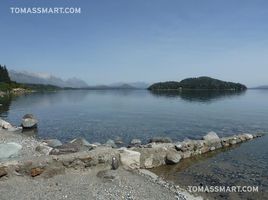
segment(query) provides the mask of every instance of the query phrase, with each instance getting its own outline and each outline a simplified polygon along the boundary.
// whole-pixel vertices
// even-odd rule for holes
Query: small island
[[[180,82],[174,81],[160,82],[152,84],[148,89],[149,90],[227,90],[242,91],[247,89],[248,88],[244,85],[239,83],[228,82],[216,79],[210,77],[202,76],[204,77],[192,78],[188,78],[181,81]]]

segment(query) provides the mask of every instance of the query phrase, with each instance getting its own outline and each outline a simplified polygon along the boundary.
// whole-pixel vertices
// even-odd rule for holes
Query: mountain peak
[[[54,85],[60,87],[67,87],[78,88],[87,87],[88,85],[86,82],[80,79],[74,77],[66,80],[64,80],[60,78],[47,73],[37,73],[25,71],[20,71],[10,70],[9,73],[11,80],[19,83],[38,84]]]

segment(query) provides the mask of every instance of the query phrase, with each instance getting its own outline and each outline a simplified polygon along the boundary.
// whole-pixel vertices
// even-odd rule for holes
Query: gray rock
[[[130,143],[131,146],[138,146],[142,144],[140,143],[142,143],[140,139],[132,139]]]
[[[140,168],[140,159],[141,153],[136,151],[129,150],[125,148],[121,148],[120,150],[119,148],[120,156],[120,161],[123,166],[124,167],[128,169],[135,169]]]
[[[19,144],[14,142],[10,142],[8,143],[4,143],[0,144],[0,160],[3,159],[5,159],[17,156],[20,151],[22,148],[23,147]]]
[[[112,169],[114,170],[118,169],[119,166],[119,162],[117,158],[116,157],[112,157]]]
[[[208,133],[204,136],[203,137],[204,140],[209,141],[216,141],[220,140],[219,136],[214,132],[210,132]]]
[[[162,147],[144,148],[140,148],[136,147],[138,148],[134,148],[134,150],[140,152],[141,154],[140,160],[141,168],[152,168],[160,166],[165,164],[166,162],[166,160],[167,148]]]
[[[166,163],[169,164],[175,164],[179,163],[179,162],[181,159],[181,155],[176,151],[168,151],[166,157]]]
[[[176,142],[175,145],[175,149],[178,151],[182,151],[183,143],[181,142]]]
[[[237,143],[235,139],[232,139],[230,142],[231,145],[235,145]]]
[[[121,139],[123,138],[117,137],[114,141],[116,145],[120,145],[124,144],[123,140]]]
[[[44,144],[45,143],[50,147],[54,148],[62,145],[62,142],[57,139],[46,139],[48,140],[43,140]]]
[[[53,149],[53,148],[48,146],[47,143],[40,143],[36,148],[35,150],[40,153],[45,155],[49,155],[50,153]]]
[[[209,147],[215,147],[215,149],[221,148],[222,147],[222,143],[221,140],[215,132],[209,132],[207,135],[203,136],[203,138],[205,141],[205,145],[207,145]]]
[[[9,173],[6,171],[6,167],[0,167],[0,178],[7,175]]]
[[[151,138],[149,141],[149,143],[154,143],[152,142],[159,143],[172,143],[172,140],[168,137],[153,137],[155,138]]]
[[[253,135],[251,134],[246,133],[245,135],[244,133],[245,138],[248,140],[253,139]]]
[[[22,131],[22,127],[16,127],[14,126],[7,129],[7,130],[11,132],[21,132]]]
[[[144,175],[150,178],[154,181],[156,181],[158,178],[158,176],[154,173],[148,170],[144,169],[139,169],[139,172]]]
[[[65,143],[67,144],[64,144],[60,146],[53,149],[50,153],[50,155],[58,155],[65,154],[74,153],[79,151],[82,149],[80,149],[81,147],[75,144],[69,143]]]
[[[0,119],[0,127],[4,129],[9,129],[14,127],[8,122],[4,120]]]
[[[215,147],[211,147],[210,150],[210,151],[214,151],[216,148]]]
[[[117,148],[117,146],[113,140],[109,139],[105,144],[107,146],[109,146],[113,148]]]
[[[27,129],[28,128],[36,128],[37,126],[38,120],[31,114],[27,114],[23,116],[22,123],[22,127]]]
[[[75,139],[69,142],[73,144],[74,144],[78,146],[86,146],[91,147],[91,145],[86,139],[82,138],[77,138]]]

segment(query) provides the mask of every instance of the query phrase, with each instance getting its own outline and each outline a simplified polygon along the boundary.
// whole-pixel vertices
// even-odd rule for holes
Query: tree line
[[[8,71],[5,65],[1,65],[0,63],[0,83],[11,83],[11,79],[10,79]]]

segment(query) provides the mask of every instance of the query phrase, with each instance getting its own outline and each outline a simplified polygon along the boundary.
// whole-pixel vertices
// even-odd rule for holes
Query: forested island
[[[228,82],[216,79],[210,77],[202,76],[204,77],[192,78],[188,78],[183,80],[179,82],[175,81],[159,82],[151,85],[148,89],[149,90],[231,90],[240,91],[245,90],[248,88],[244,85],[239,83]]]

